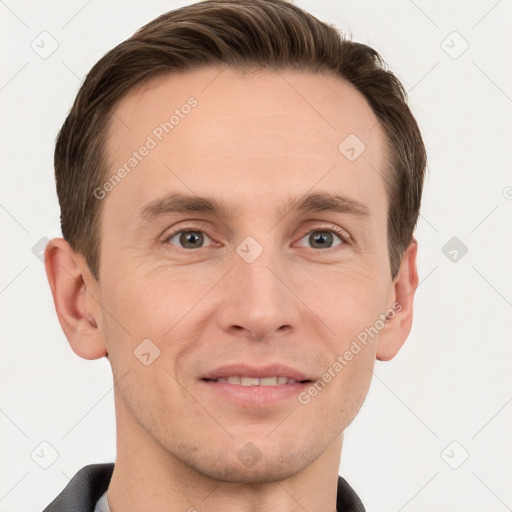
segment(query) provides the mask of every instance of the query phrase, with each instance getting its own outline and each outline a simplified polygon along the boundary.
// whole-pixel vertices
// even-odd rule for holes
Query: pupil
[[[319,244],[315,246],[317,247],[323,247],[330,246],[332,243],[332,234],[327,232],[316,232],[316,234],[312,233],[310,238],[311,240],[312,245]],[[331,244],[328,243],[331,242]]]
[[[181,240],[180,240],[182,244],[185,248],[194,248],[198,245],[201,245],[201,243],[198,244],[197,241],[202,242],[202,237],[204,236],[200,233],[196,232],[186,232],[188,233],[183,233],[181,236]]]

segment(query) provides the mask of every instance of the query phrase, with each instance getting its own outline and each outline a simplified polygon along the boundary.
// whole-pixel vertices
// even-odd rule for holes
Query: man
[[[63,238],[50,241],[45,252],[46,268],[59,320],[74,352],[87,360],[107,356],[113,370],[117,433],[116,463],[85,466],[46,510],[153,511],[364,511],[363,504],[338,472],[344,431],[360,409],[369,388],[375,359],[390,360],[410,333],[414,292],[417,285],[415,228],[420,202],[426,158],[420,131],[407,105],[402,86],[372,48],[343,39],[336,30],[286,1],[212,1],[194,4],[162,15],[105,55],[90,71],[62,128],[56,145],[55,164]]]

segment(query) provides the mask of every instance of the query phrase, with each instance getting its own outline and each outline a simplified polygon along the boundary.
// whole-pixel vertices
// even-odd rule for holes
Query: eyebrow
[[[326,211],[347,214],[359,217],[370,218],[370,210],[364,203],[344,196],[325,192],[317,192],[300,197],[298,200],[289,200],[290,209],[299,212],[321,212]]]
[[[226,218],[233,217],[239,210],[238,206],[227,204],[224,200],[177,193],[150,202],[141,209],[139,217],[146,222],[155,218],[176,213],[188,213],[192,214],[199,213],[210,214]],[[351,215],[362,218],[370,218],[370,210],[365,204],[353,199],[340,195],[323,192],[317,192],[304,195],[298,198],[290,198],[286,204],[284,216],[292,210],[298,213],[307,212],[333,212]]]

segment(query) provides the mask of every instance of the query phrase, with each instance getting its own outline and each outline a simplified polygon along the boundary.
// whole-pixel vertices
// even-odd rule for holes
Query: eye
[[[309,231],[301,238],[301,241],[306,239],[306,246],[316,249],[328,249],[347,244],[350,237],[350,235],[340,228],[336,226],[331,226],[328,228],[322,228]],[[302,242],[299,246],[305,246]]]
[[[194,226],[188,226],[188,227],[177,230],[166,236],[164,242],[186,249],[198,249],[203,247],[206,240],[213,241],[201,229],[200,227]]]
[[[299,245],[305,247],[309,247],[315,249],[329,249],[349,243],[350,235],[344,230],[334,225],[330,226],[325,226],[306,232],[300,240]],[[204,248],[207,242],[212,242],[212,239],[203,231],[204,227],[197,225],[195,226],[189,226],[174,231],[165,237],[164,242],[185,249],[197,249]]]

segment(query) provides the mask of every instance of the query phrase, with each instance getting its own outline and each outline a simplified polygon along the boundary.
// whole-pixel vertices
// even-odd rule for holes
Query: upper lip
[[[307,375],[295,369],[283,364],[275,364],[264,366],[251,366],[243,364],[239,364],[235,365],[228,365],[217,368],[205,374],[201,379],[215,379],[226,378],[234,376],[258,378],[273,377],[285,377],[298,381],[311,380]]]

